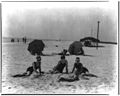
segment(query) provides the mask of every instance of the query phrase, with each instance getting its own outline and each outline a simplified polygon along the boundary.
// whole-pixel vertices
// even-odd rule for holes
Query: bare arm
[[[81,72],[83,70],[83,66],[81,62]]]
[[[38,63],[40,63],[39,68],[39,72],[41,75],[41,62]]]
[[[37,73],[38,73],[35,67],[35,63],[33,61],[32,66],[33,64],[33,70]]]
[[[68,73],[68,62],[66,62],[66,73]]]
[[[75,64],[74,64],[72,72],[73,73],[75,69]]]

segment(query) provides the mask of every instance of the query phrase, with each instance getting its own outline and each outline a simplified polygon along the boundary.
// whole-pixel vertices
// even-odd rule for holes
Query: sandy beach
[[[12,75],[19,74],[25,72],[26,68],[32,65],[32,62],[35,61],[35,56],[32,56],[27,50],[28,44],[24,44],[21,42],[17,43],[13,43],[7,42],[9,43],[3,43],[2,46],[2,93],[5,94],[92,94],[90,93],[97,94],[107,94],[111,92],[115,92],[112,90],[116,89],[117,85],[116,86],[117,78],[117,74],[116,76],[117,70],[117,45],[107,44],[100,44],[105,47],[101,47],[97,50],[96,48],[83,47],[83,48],[85,52],[86,56],[79,56],[83,65],[83,66],[87,67],[90,72],[90,73],[94,74],[98,76],[98,78],[93,77],[89,77],[89,80],[82,79],[81,77],[79,81],[69,82],[58,82],[57,80],[60,74],[43,74],[42,76],[35,78],[34,74],[29,77],[27,77],[13,78]],[[46,46],[43,52],[43,53],[48,54],[56,53],[57,52],[61,52],[64,48],[68,49],[69,45],[74,41],[44,41],[44,42]],[[42,56],[42,71],[47,72],[53,68],[57,63],[60,59],[60,55],[55,55],[51,56]],[[65,56],[68,61],[68,66],[69,72],[71,72],[75,61],[76,56],[75,55],[71,55],[69,56]],[[54,46],[58,44],[58,47]],[[68,74],[63,74],[66,75]]]

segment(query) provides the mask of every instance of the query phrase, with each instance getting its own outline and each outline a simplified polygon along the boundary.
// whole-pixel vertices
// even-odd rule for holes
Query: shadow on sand
[[[98,47],[102,48],[106,46],[98,45],[100,46],[85,46],[83,47],[95,48],[97,47],[100,48]]]
[[[89,80],[88,76],[89,77],[94,77],[98,78],[98,76],[90,73],[86,73],[88,74],[84,74],[80,77],[85,80]]]
[[[84,56],[95,57],[92,55],[85,54],[83,55],[75,55],[67,54],[64,56]],[[50,56],[61,55],[57,53],[52,53],[54,54],[44,54],[40,56]]]
[[[58,53],[53,53],[51,54],[44,54],[40,56],[50,56],[61,55]],[[64,55],[67,56],[71,56],[68,54]]]
[[[81,79],[77,78],[73,77],[74,78],[70,78],[66,77],[68,78],[64,77],[59,77],[58,83],[59,82],[70,82],[79,81]],[[84,74],[79,77],[84,80],[89,80],[90,78],[88,77],[93,77],[98,78],[98,76],[90,73],[86,73],[88,74]]]

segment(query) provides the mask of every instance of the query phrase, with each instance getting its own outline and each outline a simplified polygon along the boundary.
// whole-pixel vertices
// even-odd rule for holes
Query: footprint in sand
[[[77,89],[76,86],[72,85],[72,87],[71,85],[72,89]]]
[[[65,85],[68,87],[74,87],[74,85]]]
[[[76,90],[77,89],[76,86],[72,85],[66,85],[64,86],[71,88],[69,89]]]
[[[17,86],[14,86],[14,88],[17,88]]]
[[[11,89],[11,87],[8,87],[8,89]]]

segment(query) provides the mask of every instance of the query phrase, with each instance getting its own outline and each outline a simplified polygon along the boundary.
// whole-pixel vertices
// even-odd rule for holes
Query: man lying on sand
[[[41,75],[42,71],[41,73],[41,57],[38,55],[36,58],[37,61],[32,63],[32,66],[28,67],[25,73],[21,74],[14,75],[13,77],[20,77],[25,76],[29,76],[34,72],[35,72],[40,75]],[[40,72],[37,71],[38,69],[39,71]]]
[[[68,61],[66,60],[64,54],[63,56],[62,54],[61,59],[58,63],[53,69],[53,70],[48,71],[51,73],[63,73],[63,70],[66,66],[66,73],[68,73]]]

